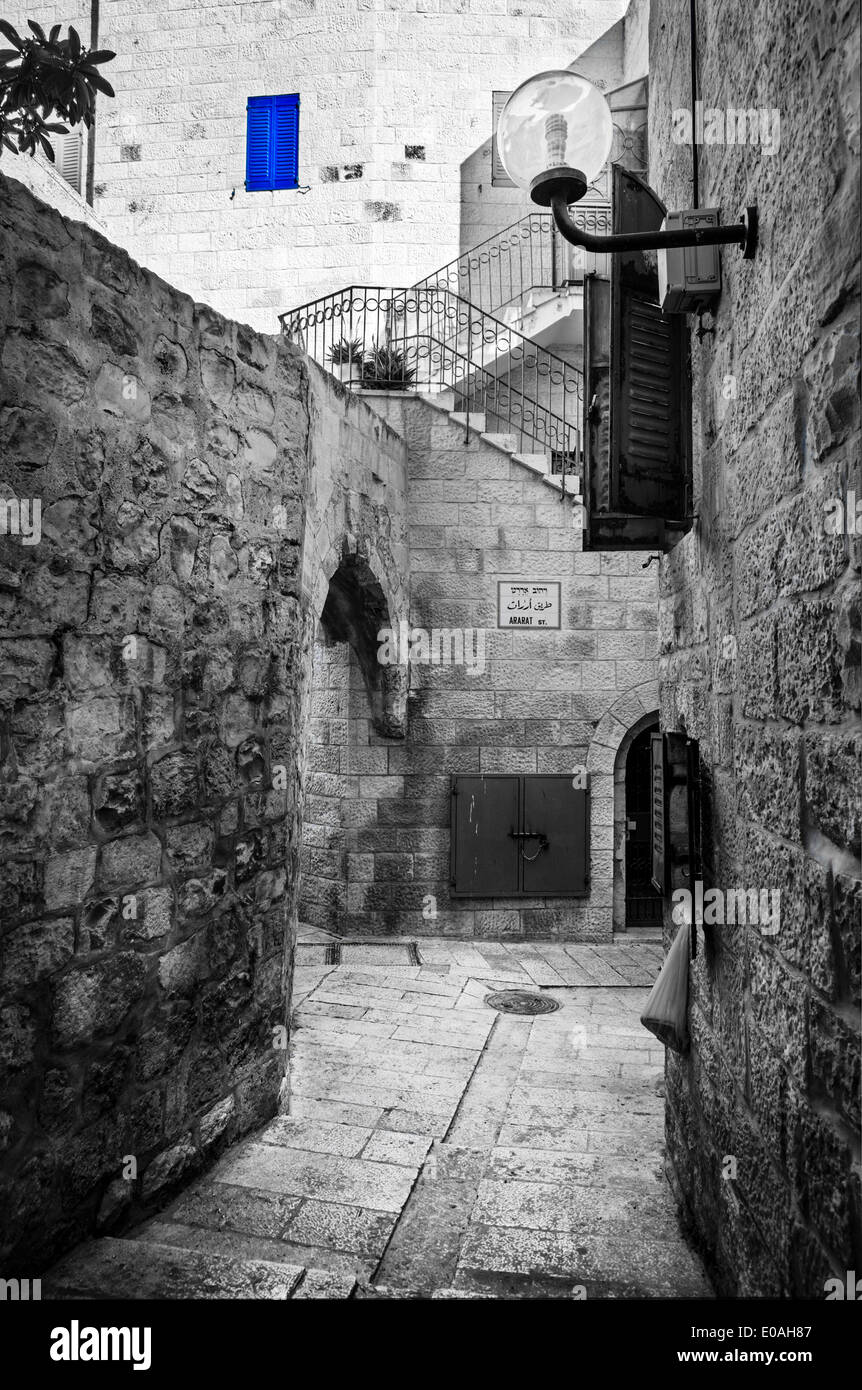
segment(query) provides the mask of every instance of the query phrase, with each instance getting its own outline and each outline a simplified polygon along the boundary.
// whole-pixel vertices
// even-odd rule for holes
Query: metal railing
[[[442,287],[399,289],[375,287],[350,287],[279,316],[284,334],[351,389],[396,391],[453,392],[455,410],[467,415],[484,415],[486,431],[515,436],[515,447],[558,455],[564,493],[566,474],[581,471],[580,427],[583,416],[583,372],[458,295]]]
[[[493,314],[510,306],[520,307],[523,297],[536,290],[551,290],[582,282],[587,273],[608,274],[607,257],[592,255],[563,241],[558,234],[551,214],[537,211],[500,231],[418,282],[413,288],[417,290],[443,289],[452,292],[484,312]],[[576,206],[570,211],[576,225],[593,234],[611,232],[611,210],[609,204]]]

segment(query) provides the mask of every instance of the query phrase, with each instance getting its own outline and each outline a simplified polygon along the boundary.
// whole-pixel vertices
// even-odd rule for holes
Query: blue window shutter
[[[273,99],[272,187],[276,189],[297,187],[298,180],[299,95],[278,96]]]
[[[252,191],[295,188],[298,184],[299,95],[288,95],[247,98],[247,141],[246,190]]]
[[[272,188],[271,161],[272,99],[267,97],[249,97],[247,105],[246,189],[252,191]]]

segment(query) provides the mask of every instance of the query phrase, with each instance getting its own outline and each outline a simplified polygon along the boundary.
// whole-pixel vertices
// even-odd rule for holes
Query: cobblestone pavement
[[[638,1020],[662,955],[658,945],[466,944],[446,940],[372,945],[320,941],[298,946],[289,1111],[238,1145],[166,1211],[125,1240],[96,1240],[63,1262],[48,1290],[58,1294],[144,1286],[168,1296],[359,1297],[710,1297],[710,1285],[680,1232],[663,1170],[663,1050]],[[559,1001],[559,1011],[534,1017],[499,1014],[483,1001],[492,989],[527,989]]]

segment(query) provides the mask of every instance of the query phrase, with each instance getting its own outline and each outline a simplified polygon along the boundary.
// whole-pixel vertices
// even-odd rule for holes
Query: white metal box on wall
[[[693,313],[707,309],[719,294],[721,288],[719,246],[705,246],[665,249],[658,250],[659,301],[664,314]],[[720,209],[710,208],[668,213],[661,230],[701,229],[720,225]]]

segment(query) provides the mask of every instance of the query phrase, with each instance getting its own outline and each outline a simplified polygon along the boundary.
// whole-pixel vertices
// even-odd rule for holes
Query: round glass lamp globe
[[[602,93],[585,78],[566,70],[551,70],[532,76],[512,93],[502,111],[497,132],[498,150],[505,170],[516,184],[528,191],[536,178],[549,170],[564,167],[579,171],[587,183],[593,181],[608,159],[613,139],[613,124],[610,110]]]

